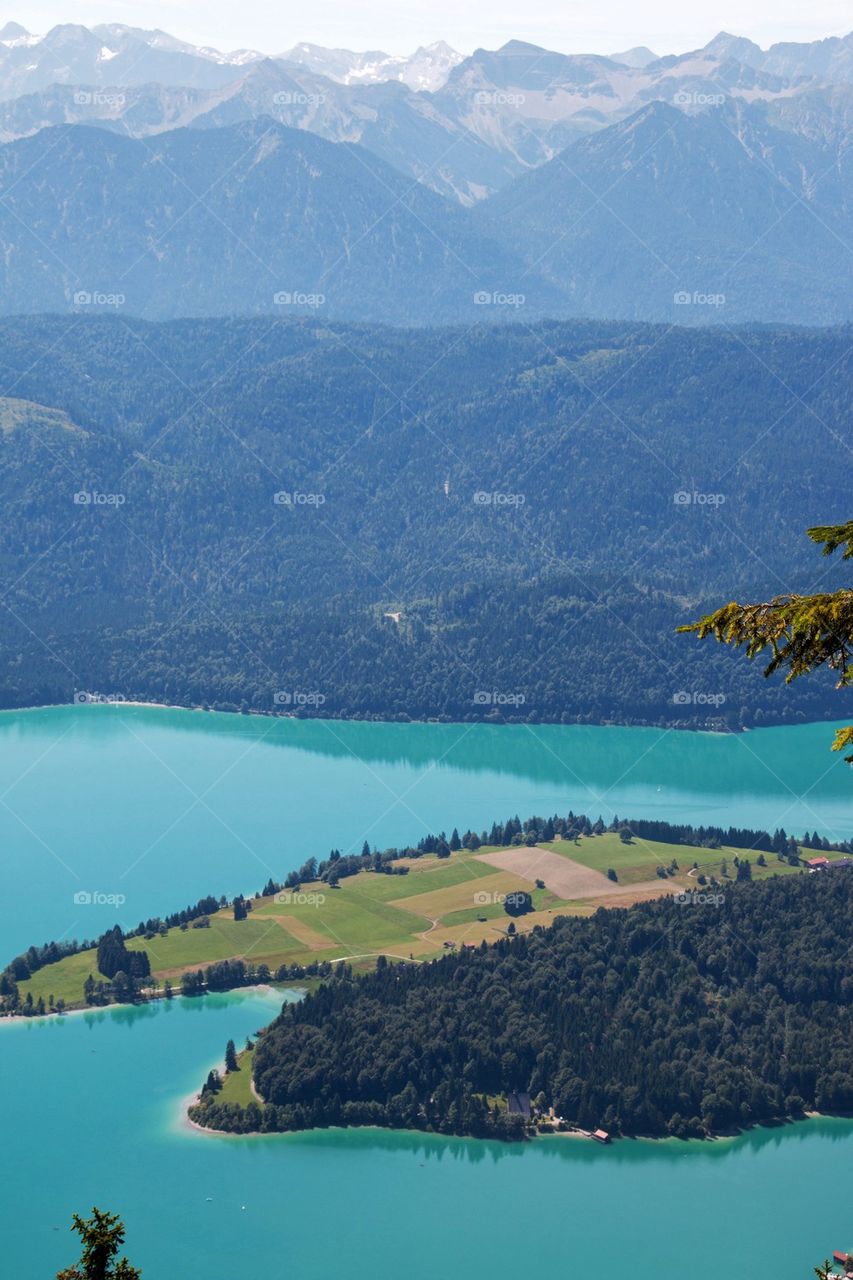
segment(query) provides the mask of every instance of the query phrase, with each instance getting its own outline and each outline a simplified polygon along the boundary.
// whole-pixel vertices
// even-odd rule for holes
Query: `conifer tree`
[[[722,643],[744,648],[750,660],[769,650],[771,657],[764,673],[767,677],[778,671],[787,671],[786,683],[824,666],[838,673],[838,688],[853,686],[853,588],[843,588],[834,592],[803,595],[792,593],[775,597],[769,601],[743,605],[733,601],[692,624],[679,628],[680,632],[695,632],[701,640],[710,635]],[[841,547],[843,560],[853,559],[853,520],[844,524],[812,527],[807,532],[812,541],[822,546],[824,555],[831,555]],[[833,750],[853,749],[853,725],[836,731]],[[845,759],[853,764],[853,752]]]
[[[125,1228],[119,1216],[101,1211],[97,1207],[93,1207],[91,1219],[84,1219],[74,1213],[72,1230],[79,1234],[83,1243],[83,1250],[79,1263],[58,1273],[57,1280],[139,1280],[142,1272],[131,1266],[124,1256],[116,1261],[116,1256],[124,1242]]]

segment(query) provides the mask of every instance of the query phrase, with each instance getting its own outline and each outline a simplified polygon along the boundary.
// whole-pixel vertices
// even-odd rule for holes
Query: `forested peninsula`
[[[851,1059],[853,975],[838,959],[846,952],[853,879],[846,871],[738,883],[717,907],[662,899],[623,909],[599,910],[589,919],[559,917],[552,925],[420,965],[380,964],[372,974],[353,977],[344,969],[297,1005],[287,1006],[254,1048],[253,1075],[259,1099],[244,1106],[222,1100],[210,1080],[189,1115],[196,1124],[231,1133],[287,1131],[324,1126],[372,1125],[518,1140],[535,1128],[604,1128],[609,1134],[702,1137],[801,1116],[810,1110],[843,1113],[853,1110]]]

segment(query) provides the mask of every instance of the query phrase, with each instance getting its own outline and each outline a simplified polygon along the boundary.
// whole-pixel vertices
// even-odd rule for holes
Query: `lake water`
[[[228,1036],[239,1041],[273,1016],[277,1001],[244,993],[133,1010],[116,1010],[0,1028],[5,1180],[0,1204],[3,1274],[13,1280],[47,1280],[77,1256],[67,1225],[74,1210],[110,1206],[126,1218],[130,1256],[148,1280],[256,1280],[267,1275],[297,1280],[459,1280],[495,1274],[597,1276],[601,1267],[628,1267],[637,1280],[658,1280],[688,1272],[694,1280],[741,1280],[771,1267],[775,1280],[806,1280],[828,1249],[849,1247],[849,1170],[853,1147],[853,1122],[826,1118],[716,1144],[625,1142],[603,1149],[583,1140],[552,1138],[525,1147],[372,1131],[328,1132],[256,1139],[209,1137],[178,1127],[178,1101],[222,1055]]]
[[[835,839],[853,835],[853,775],[839,754],[829,751],[834,729],[827,724],[723,735],[626,728],[349,723],[234,716],[122,706],[81,706],[0,714],[0,951],[6,957],[35,941],[96,935],[117,920],[126,927],[209,894],[253,891],[335,846],[345,852],[414,841],[431,830],[487,826],[497,819],[569,811],[690,821],[818,831]],[[121,908],[75,903],[79,894],[122,896]]]
[[[609,1148],[559,1137],[520,1147],[370,1131],[246,1139],[211,1138],[180,1127],[178,1103],[222,1056],[228,1037],[238,1042],[275,1016],[280,997],[238,993],[0,1027],[0,1117],[6,1178],[0,1203],[1,1273],[17,1280],[47,1280],[76,1256],[69,1215],[97,1204],[123,1213],[130,1255],[149,1280],[243,1280],[274,1274],[293,1280],[433,1280],[437,1274],[457,1280],[515,1268],[588,1277],[614,1266],[647,1280],[689,1272],[692,1280],[736,1280],[771,1268],[778,1280],[807,1280],[813,1264],[834,1248],[850,1248],[848,1202],[853,1122],[829,1119],[758,1132],[721,1144],[621,1143]],[[349,724],[266,720],[124,707],[81,707],[0,715],[0,950],[4,959],[33,940],[96,933],[117,916],[126,924],[208,893],[253,889],[316,853],[415,840],[428,829],[485,825],[508,814],[576,810],[820,831],[839,838],[853,834],[853,786],[848,768],[828,751],[831,725],[761,731],[734,738],[626,729]],[[77,893],[121,894],[128,900],[120,909],[73,902]]]

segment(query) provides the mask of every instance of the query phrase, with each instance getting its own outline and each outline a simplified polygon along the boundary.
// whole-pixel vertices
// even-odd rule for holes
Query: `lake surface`
[[[0,1026],[0,1117],[6,1178],[0,1204],[2,1272],[19,1280],[47,1280],[78,1255],[67,1227],[72,1212],[97,1205],[121,1212],[128,1224],[130,1256],[150,1280],[252,1280],[272,1273],[293,1280],[435,1280],[460,1280],[515,1268],[593,1277],[603,1267],[628,1267],[639,1280],[659,1280],[688,1268],[692,1280],[736,1280],[771,1267],[778,1280],[804,1280],[828,1250],[853,1247],[847,1205],[853,1122],[827,1118],[715,1144],[621,1143],[609,1148],[558,1137],[524,1147],[366,1131],[248,1139],[210,1138],[180,1127],[178,1103],[222,1057],[228,1037],[239,1043],[276,1014],[280,996],[235,994]],[[143,708],[86,706],[0,714],[0,957],[4,960],[34,940],[96,934],[117,919],[126,925],[213,892],[251,891],[315,854],[414,841],[428,830],[478,827],[509,815],[574,811],[812,831],[843,839],[853,834],[853,787],[848,767],[828,750],[833,727],[826,724],[725,736],[614,728],[348,724],[235,717]],[[119,907],[74,902],[79,893],[122,895]]]
[[[725,735],[629,728],[352,723],[247,717],[123,706],[80,706],[0,714],[0,953],[5,959],[29,944],[54,938],[93,937],[117,921],[126,927],[181,907],[207,893],[253,892],[313,856],[360,850],[365,839],[379,847],[413,842],[431,830],[485,826],[509,816],[574,812],[690,821],[818,831],[834,839],[853,835],[853,775],[839,754],[829,751],[834,729],[829,723]],[[77,894],[122,896],[121,907],[74,902]]]
[[[211,1137],[184,1130],[177,1123],[178,1099],[192,1090],[232,1036],[238,1041],[271,1018],[279,1002],[244,993],[133,1010],[112,1010],[31,1024],[0,1026],[0,1086],[2,1090],[5,1180],[0,1210],[4,1275],[17,1280],[47,1280],[78,1255],[67,1227],[72,1212],[97,1204],[121,1212],[127,1222],[129,1255],[148,1280],[252,1280],[273,1275],[295,1280],[464,1280],[491,1275],[594,1276],[629,1259],[631,1276],[644,1280],[680,1275],[687,1266],[692,1280],[737,1280],[764,1272],[770,1259],[775,1280],[806,1280],[827,1250],[849,1247],[849,1170],[853,1147],[853,1122],[826,1118],[716,1144],[623,1142],[604,1149],[584,1140],[551,1138],[524,1147],[376,1131],[326,1132],[255,1139]]]

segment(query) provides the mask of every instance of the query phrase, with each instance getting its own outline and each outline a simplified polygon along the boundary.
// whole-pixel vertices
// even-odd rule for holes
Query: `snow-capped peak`
[[[377,50],[359,52],[343,49],[330,49],[303,43],[280,55],[282,60],[300,64],[341,84],[368,84],[397,81],[414,90],[437,90],[445,84],[452,69],[464,58],[442,40],[420,48],[410,55],[393,55]]]
[[[8,48],[24,47],[39,43],[43,37],[32,34],[20,24],[9,20],[0,31],[0,44]]]

